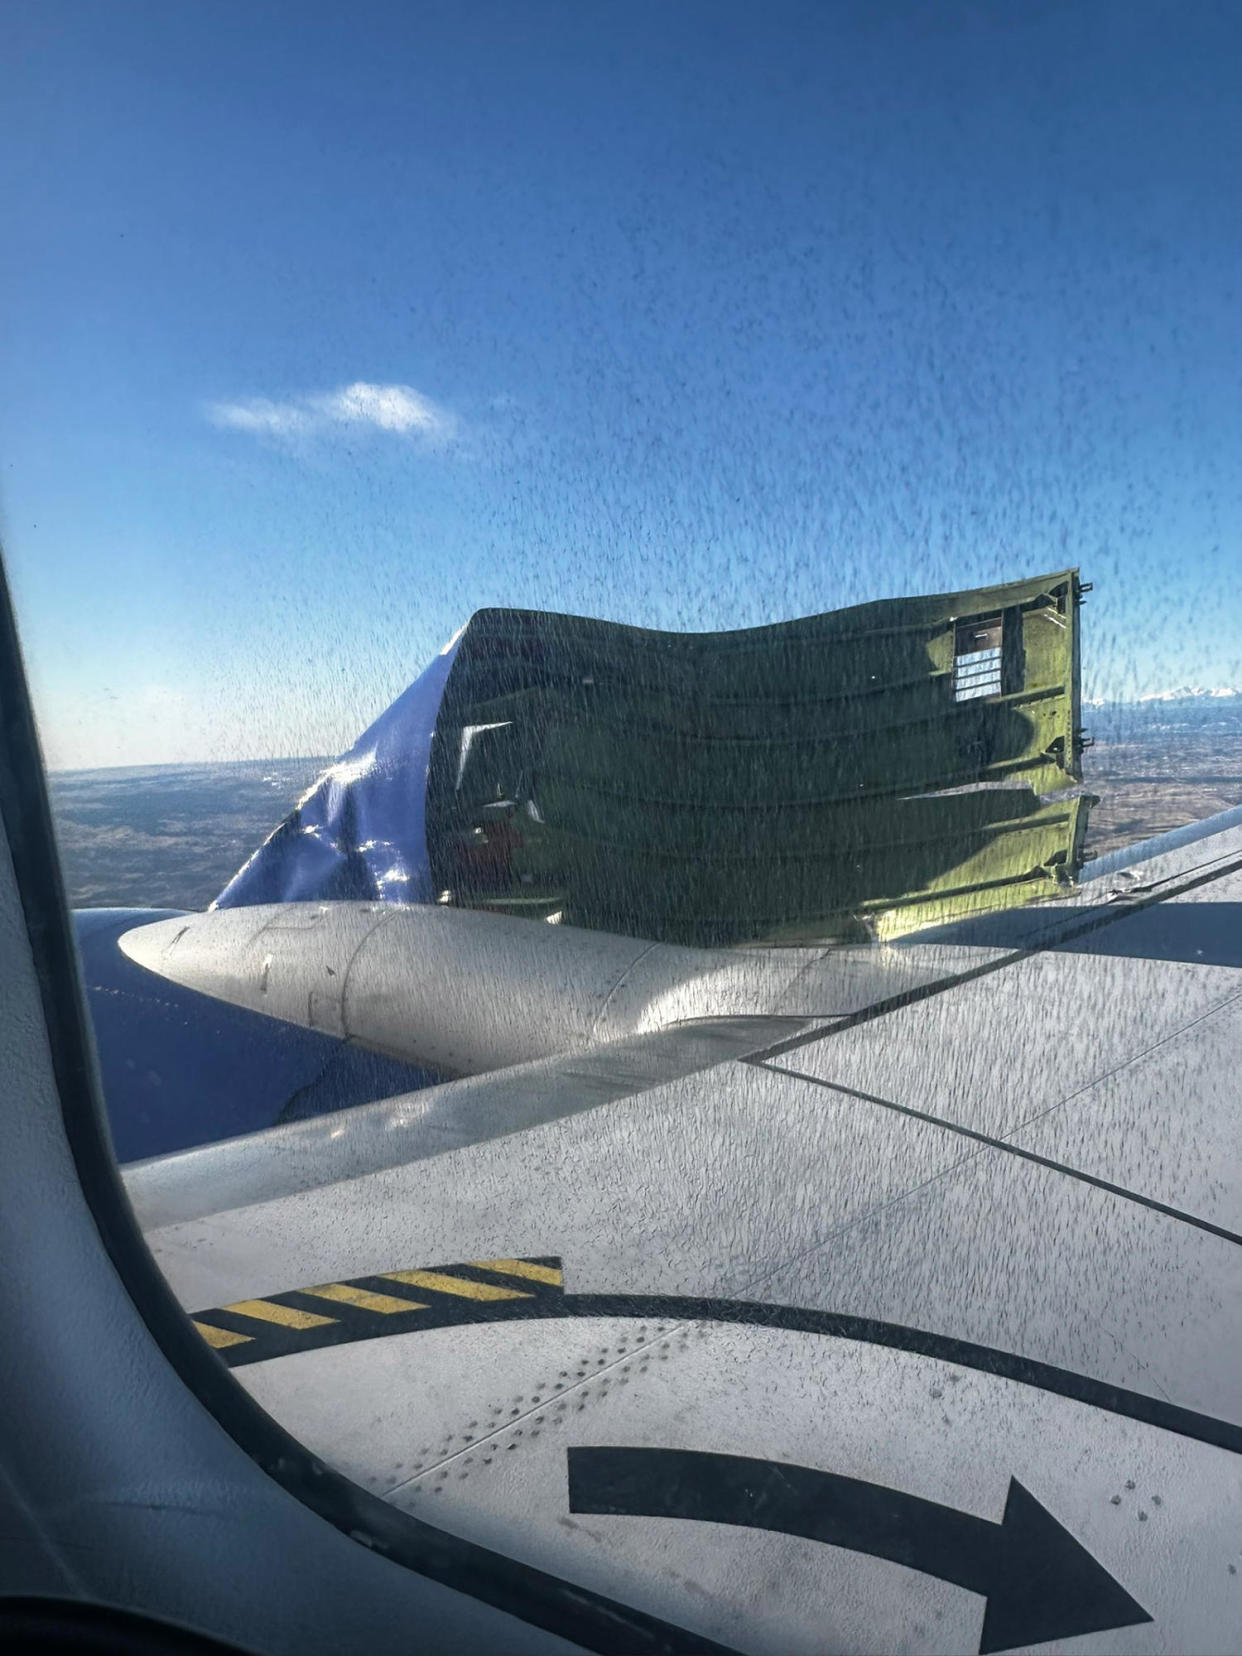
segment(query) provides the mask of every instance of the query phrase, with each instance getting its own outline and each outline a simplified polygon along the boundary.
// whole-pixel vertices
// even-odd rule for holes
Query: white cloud
[[[206,409],[207,418],[215,425],[260,436],[293,437],[364,428],[417,438],[430,445],[445,446],[457,437],[461,425],[456,416],[408,385],[371,383],[358,381],[329,392],[307,395],[281,402],[256,397],[231,403],[212,403]]]
[[[327,418],[347,423],[370,423],[384,430],[400,432],[416,431],[429,436],[449,436],[456,423],[450,415],[410,387],[401,385],[377,385],[358,382],[316,400],[316,405]]]
[[[266,399],[251,399],[240,403],[208,405],[207,414],[212,423],[219,426],[264,435],[286,435],[305,430],[309,424],[307,410],[294,404],[279,404]]]

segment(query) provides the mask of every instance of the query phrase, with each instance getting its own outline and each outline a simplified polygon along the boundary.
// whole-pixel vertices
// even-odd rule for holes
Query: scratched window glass
[[[115,1158],[150,1250],[216,1361],[317,1459],[407,1519],[440,1527],[474,1591],[501,1557],[519,1610],[591,1650],[1235,1650],[1242,1619],[1242,1303],[1237,1071],[1242,1045],[1242,402],[1242,16],[1234,6],[889,0],[605,6],[562,3],[44,7],[21,0],[6,53],[4,532]]]

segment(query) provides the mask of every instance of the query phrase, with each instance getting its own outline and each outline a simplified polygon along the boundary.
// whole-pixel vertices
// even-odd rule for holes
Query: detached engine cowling
[[[666,634],[570,616],[511,610],[479,611],[435,663],[323,778],[218,899],[218,908],[278,901],[352,899],[482,908],[662,942],[714,946],[895,935],[923,924],[1055,894],[1078,872],[1090,800],[1080,789],[1078,578],[1074,571],[980,591],[884,601],[769,627],[716,634]]]

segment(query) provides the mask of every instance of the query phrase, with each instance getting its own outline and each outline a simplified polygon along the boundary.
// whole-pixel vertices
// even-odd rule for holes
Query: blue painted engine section
[[[433,1073],[368,1052],[349,1041],[308,1030],[235,1007],[174,984],[139,966],[121,952],[117,939],[132,927],[172,916],[177,910],[78,910],[74,916],[82,970],[115,1152],[122,1163],[196,1146],[420,1088],[441,1079]]]
[[[432,743],[443,694],[462,638],[460,632],[410,687],[363,733],[348,753],[328,769],[304,799],[223,890],[213,906],[222,908],[279,902],[353,900],[426,903],[434,900],[425,825],[426,790]]]
[[[130,928],[178,913],[174,910],[99,909],[77,911],[73,917],[114,1149],[121,1163],[174,1152],[425,1087],[442,1078],[432,1072],[370,1053],[351,1042],[247,1011],[171,983],[127,959],[117,941]],[[457,651],[460,634],[332,767],[223,890],[214,907],[308,900],[432,901],[425,827],[425,799],[431,747],[443,694]]]

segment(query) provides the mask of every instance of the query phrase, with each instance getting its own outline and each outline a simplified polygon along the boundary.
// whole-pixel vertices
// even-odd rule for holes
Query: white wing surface
[[[1104,869],[1069,900],[868,951],[748,953],[715,1011],[708,964],[691,998],[658,1002],[682,1015],[631,1028],[578,1046],[377,1106],[134,1168],[126,1178],[155,1255],[210,1342],[264,1406],[327,1462],[421,1519],[669,1621],[691,1647],[762,1651],[891,1650],[1236,1651],[1242,1605],[1242,834],[1234,822]]]

